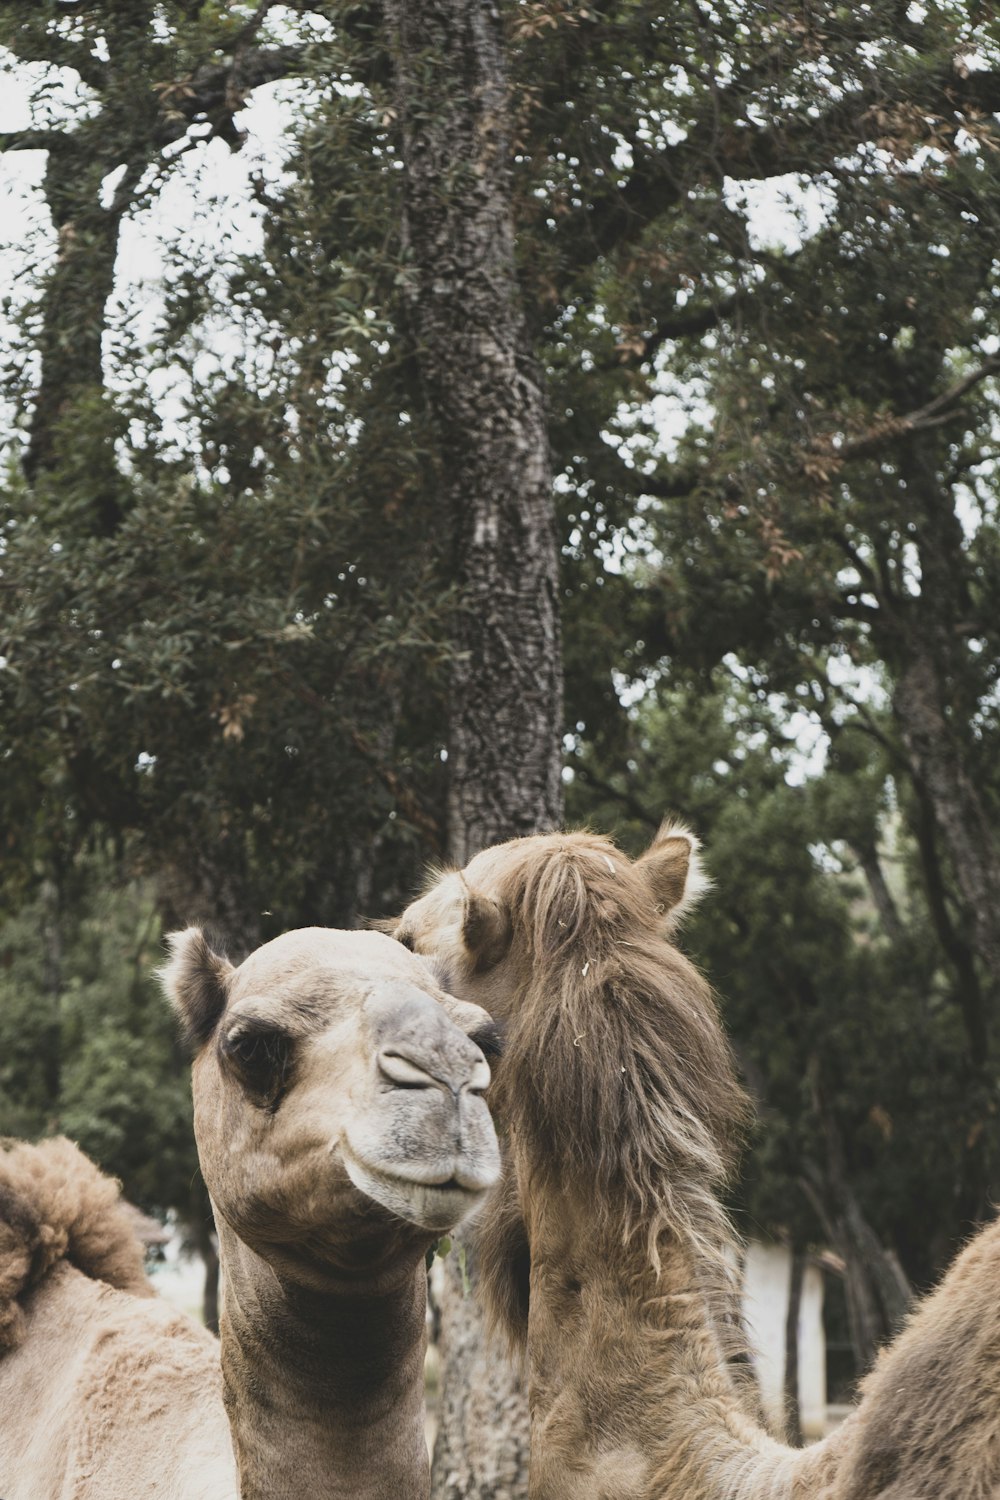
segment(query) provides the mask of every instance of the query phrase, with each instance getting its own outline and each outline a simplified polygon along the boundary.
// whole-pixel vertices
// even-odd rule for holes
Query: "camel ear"
[[[212,1035],[225,1007],[229,981],[235,970],[225,957],[213,951],[200,928],[193,927],[167,935],[166,941],[170,951],[170,961],[160,972],[160,979],[169,1000],[180,1019],[187,1044],[194,1050],[201,1048]]]
[[[692,909],[712,885],[701,864],[699,840],[685,826],[666,820],[649,848],[636,862],[636,869],[644,881],[658,910],[664,914],[669,932]]]
[[[399,917],[387,917],[383,918],[362,918],[362,925],[365,930],[372,930],[394,938],[400,925]]]
[[[465,947],[473,958],[475,973],[485,972],[501,961],[509,949],[512,933],[510,917],[505,907],[495,900],[478,892],[470,891],[467,896],[462,926],[462,937]]]

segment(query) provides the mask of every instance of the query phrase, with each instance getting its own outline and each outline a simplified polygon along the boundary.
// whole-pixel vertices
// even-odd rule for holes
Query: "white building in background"
[[[792,1254],[786,1245],[752,1241],[747,1248],[742,1275],[742,1315],[751,1347],[765,1413],[777,1432],[784,1429],[785,1397],[784,1393],[786,1336],[792,1273]],[[798,1319],[798,1383],[802,1433],[807,1442],[823,1436],[827,1429],[826,1344],[823,1320],[823,1273],[814,1262],[806,1261]]]

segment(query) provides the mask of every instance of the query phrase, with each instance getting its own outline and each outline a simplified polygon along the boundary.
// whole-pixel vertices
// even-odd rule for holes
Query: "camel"
[[[857,1409],[821,1443],[804,1450],[786,1446],[764,1427],[747,1373],[731,1271],[736,1241],[717,1194],[734,1164],[747,1108],[708,985],[670,940],[679,920],[705,888],[696,841],[687,829],[669,823],[634,863],[608,840],[586,833],[539,835],[479,853],[463,870],[441,873],[391,928],[401,942],[435,962],[448,990],[489,1010],[507,1034],[489,1100],[501,1130],[504,1173],[475,1229],[488,1319],[527,1357],[531,1424],[530,1500],[996,1500],[1000,1490],[1000,1227],[993,1223],[975,1237],[863,1382]]]
[[[0,1491],[6,1500],[285,1500],[306,1495],[371,1500],[417,1500],[430,1490],[424,1431],[425,1255],[435,1241],[479,1204],[500,1173],[496,1138],[483,1096],[491,1071],[476,1036],[490,1046],[490,1020],[479,1008],[444,995],[425,963],[379,933],[304,929],[265,944],[235,969],[191,928],[171,938],[172,955],[162,979],[192,1045],[195,1128],[201,1166],[214,1204],[224,1276],[220,1343],[153,1295],[118,1191],[66,1140],[8,1147],[0,1158]]]

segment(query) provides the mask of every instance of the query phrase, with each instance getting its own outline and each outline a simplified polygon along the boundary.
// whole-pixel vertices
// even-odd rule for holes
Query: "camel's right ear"
[[[160,972],[160,978],[167,996],[181,1021],[186,1042],[194,1051],[203,1046],[213,1033],[225,1007],[229,980],[235,970],[228,960],[211,949],[201,929],[193,927],[167,935],[166,941],[170,951],[170,961]]]
[[[467,895],[462,925],[463,943],[473,959],[475,972],[482,973],[493,967],[503,959],[510,945],[512,931],[509,913],[498,901],[481,893],[470,890]]]
[[[683,825],[668,819],[664,822],[649,848],[637,859],[635,867],[653,898],[657,911],[664,916],[667,932],[671,931],[712,885],[703,869],[700,858],[700,841]]]

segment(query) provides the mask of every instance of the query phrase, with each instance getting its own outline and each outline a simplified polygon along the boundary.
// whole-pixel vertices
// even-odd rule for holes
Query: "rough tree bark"
[[[485,843],[558,823],[560,812],[561,673],[558,606],[558,564],[546,419],[539,375],[528,351],[515,271],[505,79],[498,13],[482,0],[390,0],[386,6],[406,169],[406,234],[411,270],[411,308],[426,393],[440,436],[440,471],[454,526],[456,570],[465,598],[457,619],[449,730],[449,853],[460,864]]]
[[[973,615],[967,553],[953,493],[941,475],[947,465],[936,439],[917,434],[903,450],[900,466],[912,502],[920,567],[920,592],[915,599],[899,600],[887,616],[886,656],[894,665],[895,684],[892,704],[921,801],[930,807],[970,926],[969,943],[981,964],[990,1001],[1000,985],[1000,910],[995,895],[1000,886],[1000,851],[993,820],[978,788],[955,708],[967,669],[965,644]],[[981,1065],[989,1045],[989,1018],[986,1006],[978,1017],[966,1015],[973,1055]]]
[[[915,641],[896,682],[892,703],[910,762],[933,811],[962,901],[971,917],[973,947],[979,954],[993,990],[1000,981],[1000,910],[995,895],[1000,886],[1000,854],[988,811],[970,774],[948,718],[948,691],[938,664],[929,648]],[[989,1044],[984,1014],[975,1020],[975,1034],[969,1040],[983,1062]]]
[[[405,170],[405,230],[410,267],[410,305],[424,388],[439,437],[439,466],[454,538],[454,570],[464,602],[457,617],[448,731],[449,774],[448,855],[458,865],[491,842],[553,826],[560,821],[561,667],[558,600],[558,561],[546,421],[540,378],[529,354],[516,281],[507,128],[507,91],[499,13],[487,0],[385,0]],[[458,1268],[448,1266],[439,1310],[443,1359],[442,1412],[431,1483],[435,1500],[513,1500],[527,1493],[527,1410],[517,1375],[497,1348],[487,1348],[475,1300],[463,1298]]]

